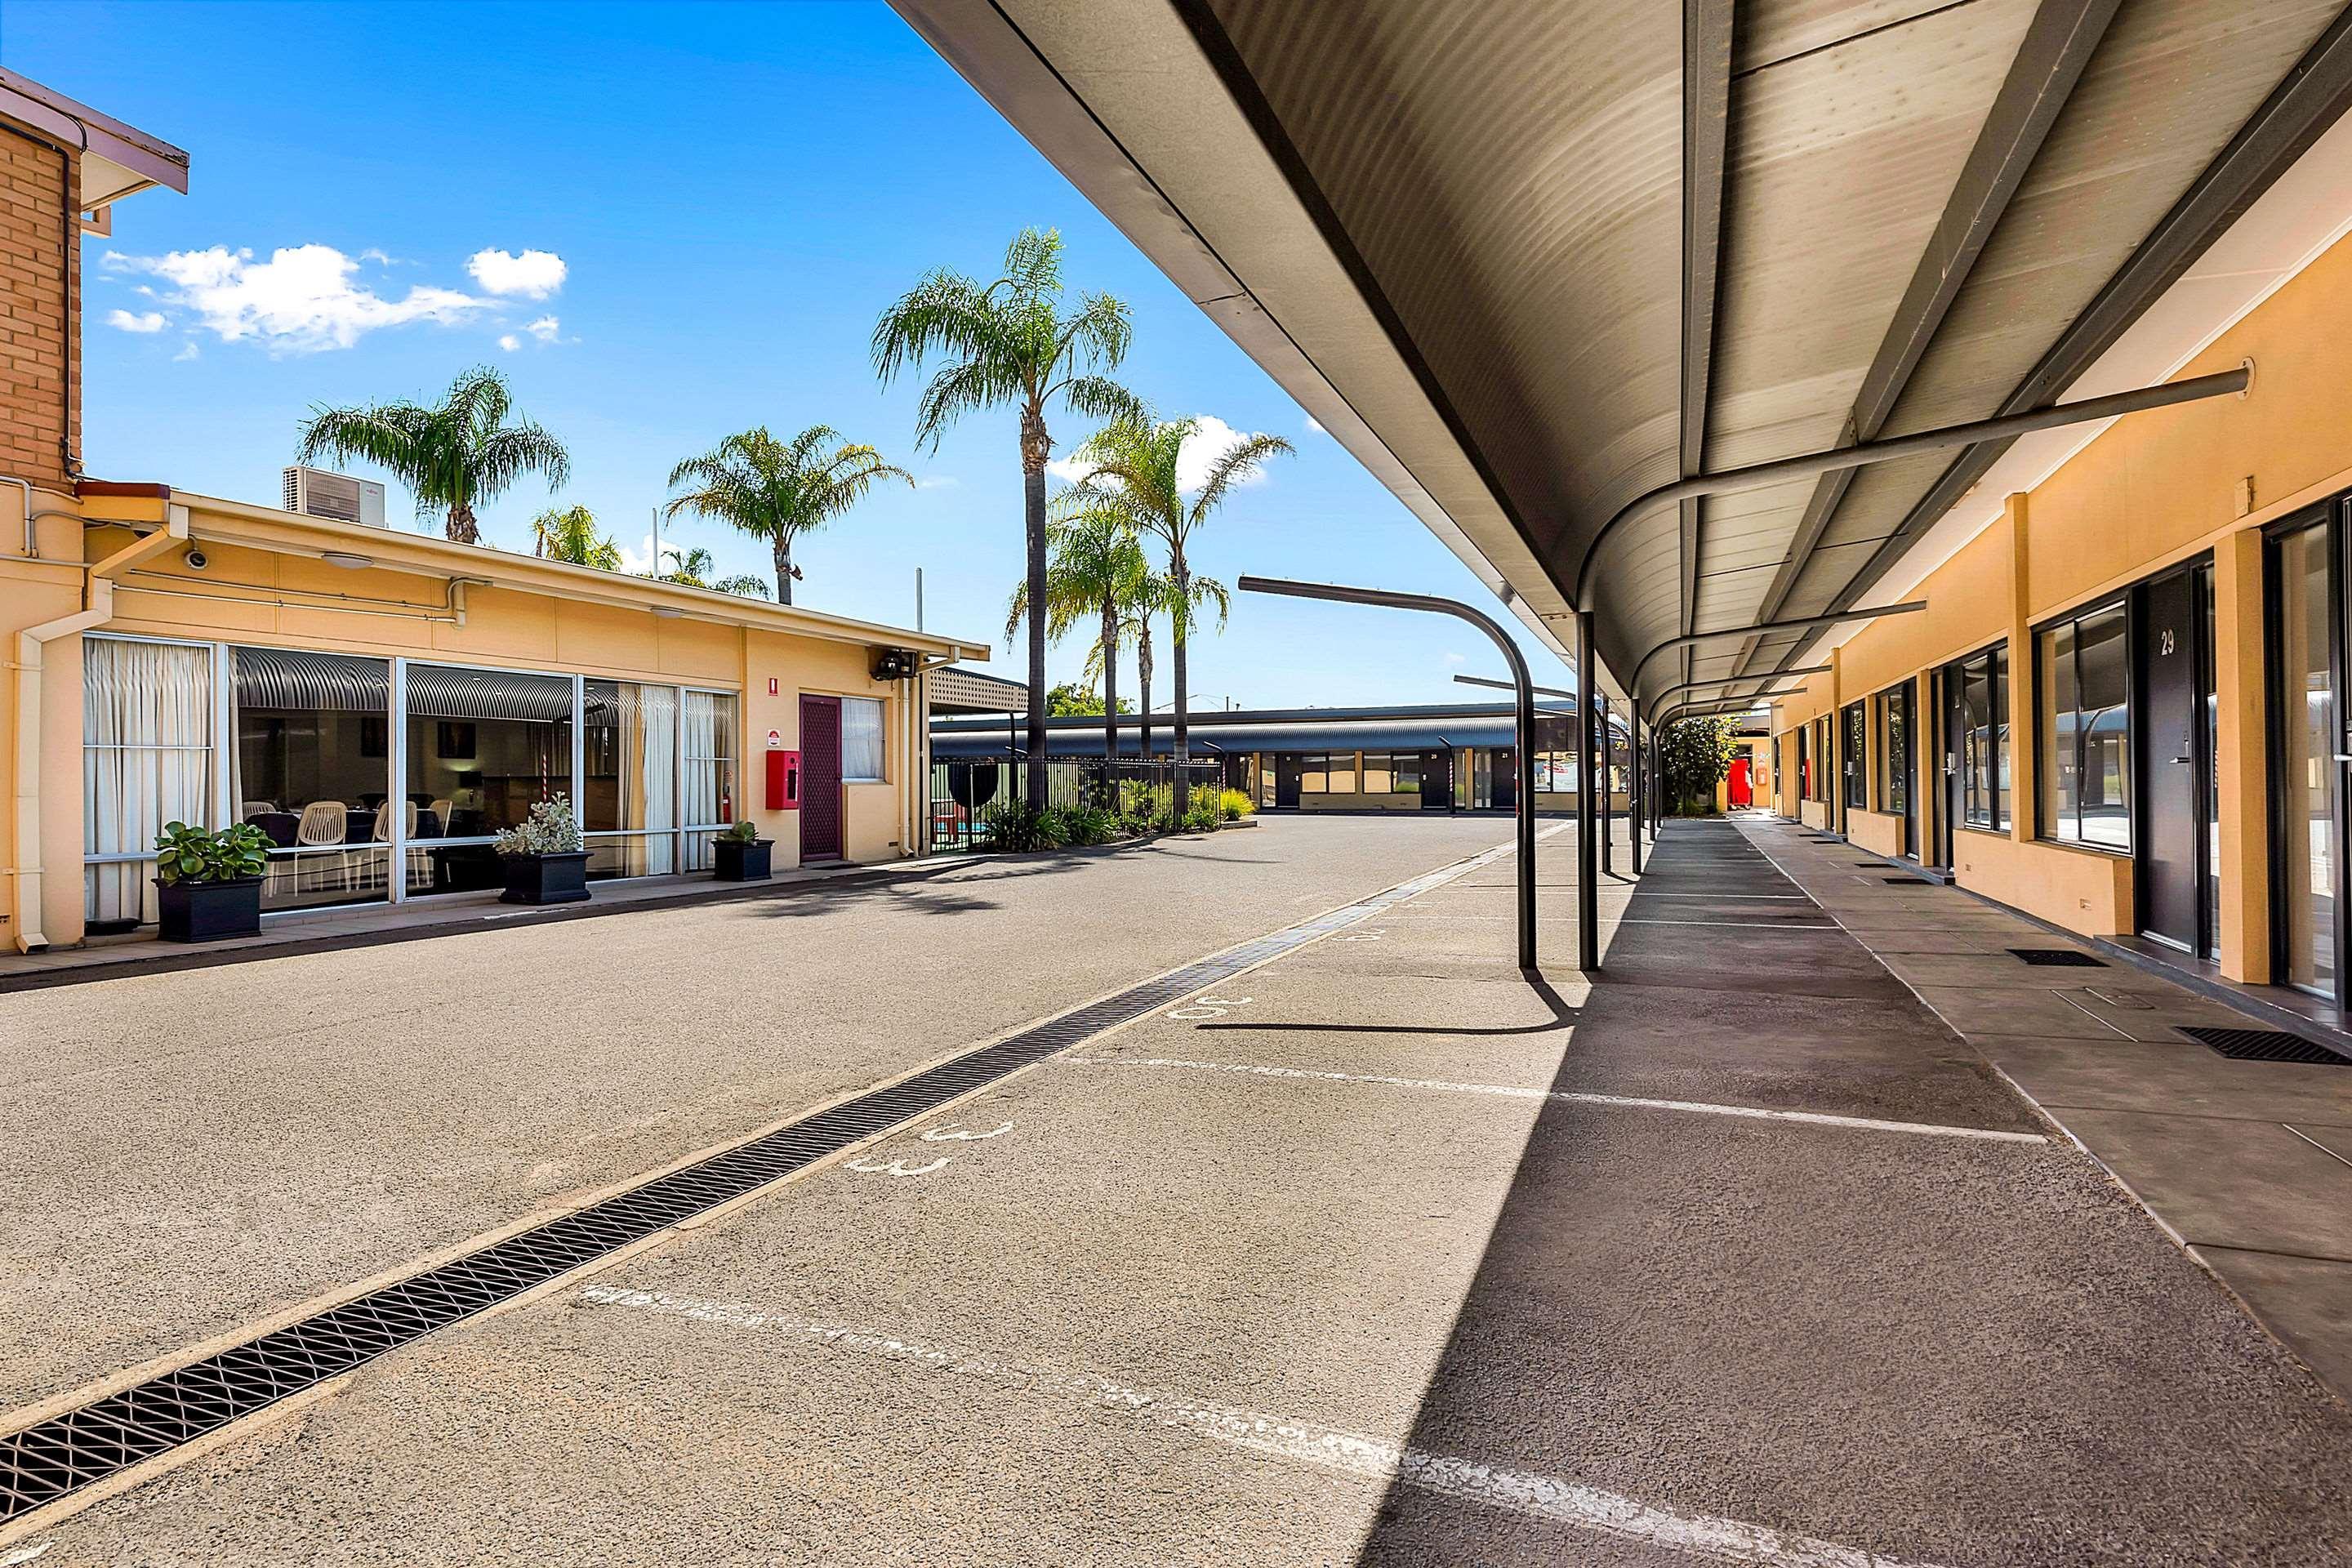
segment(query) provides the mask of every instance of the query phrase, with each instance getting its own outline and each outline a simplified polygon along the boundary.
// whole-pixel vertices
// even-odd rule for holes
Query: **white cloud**
[[[450,289],[417,286],[396,300],[352,283],[359,263],[333,247],[316,244],[275,250],[268,262],[255,263],[248,248],[232,252],[224,247],[152,257],[132,257],[109,251],[101,263],[110,270],[151,273],[175,286],[164,301],[194,310],[201,325],[225,342],[258,338],[274,354],[352,347],[367,331],[419,321],[457,324],[484,307],[484,301]]]
[[[1306,421],[1307,429],[1310,434],[1320,435],[1328,435],[1328,430],[1313,416],[1308,415]]]
[[[925,476],[916,479],[915,488],[919,489],[930,489],[960,487],[961,480],[955,476]]]
[[[484,249],[473,255],[467,261],[467,270],[480,287],[491,294],[516,295],[536,300],[545,298],[561,289],[568,274],[568,266],[560,256],[551,252],[527,249],[517,256],[501,249]]]
[[[165,316],[156,310],[135,315],[120,308],[110,311],[107,318],[107,324],[122,331],[140,334],[150,334],[162,331],[168,323]]]
[[[174,363],[193,361],[200,358],[200,347],[194,341],[191,340],[184,342],[181,350],[173,357]]]
[[[634,547],[625,542],[616,541],[620,552],[625,572],[634,574],[644,574],[651,571],[655,546],[655,537],[650,531],[641,536]]]
[[[1217,416],[1203,415],[1193,416],[1196,428],[1178,455],[1177,474],[1180,489],[1187,495],[1197,491],[1206,483],[1213,463],[1246,437]],[[1067,483],[1078,483],[1091,469],[1091,465],[1074,457],[1050,460],[1046,471]],[[1239,489],[1266,482],[1263,468],[1240,482]]]
[[[537,319],[526,324],[525,330],[541,342],[552,343],[559,340],[561,331],[559,318],[551,314]]]
[[[510,353],[519,349],[520,345],[519,339],[511,332],[500,336],[497,341],[499,348]]]

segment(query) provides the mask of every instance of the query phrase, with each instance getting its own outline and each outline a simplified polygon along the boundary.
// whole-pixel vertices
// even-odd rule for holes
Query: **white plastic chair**
[[[340,889],[348,884],[351,857],[346,852],[324,853],[325,847],[343,845],[348,834],[348,808],[341,801],[318,801],[305,806],[297,830],[295,886],[298,890]]]
[[[421,809],[413,802],[404,803],[404,836],[408,842],[405,853],[409,885],[414,888],[421,881],[429,881],[432,874],[429,851],[418,844],[416,837]],[[394,803],[388,799],[378,809],[371,837],[372,844],[388,844],[390,840],[391,814]],[[389,853],[379,858],[372,849],[366,853],[364,873],[369,886],[377,885],[380,867],[388,875]]]

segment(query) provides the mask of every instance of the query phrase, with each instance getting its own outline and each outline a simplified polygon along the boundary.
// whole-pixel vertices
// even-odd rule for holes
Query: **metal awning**
[[[1559,652],[1573,640],[1570,592],[1588,552],[1604,688],[1618,689],[1649,651],[1697,632],[1801,621],[1901,595],[1949,542],[1937,528],[2011,446],[1996,437],[1720,494],[1677,496],[1591,546],[1610,518],[1681,480],[2036,411],[2078,397],[2171,382],[2195,342],[2252,295],[2192,269],[2305,158],[2352,159],[2331,128],[2352,98],[2352,30],[2340,0],[1641,0],[1622,4],[1399,0],[895,0],[898,10],[1223,327]],[[1837,631],[1818,626],[1764,637],[1692,640],[1646,669],[1643,691],[1745,674],[1750,691]],[[2190,310],[2179,354],[2134,349],[2133,331],[2158,300]],[[2194,405],[2127,417],[2186,422],[2215,416]],[[2316,237],[2352,214],[2315,213]]]

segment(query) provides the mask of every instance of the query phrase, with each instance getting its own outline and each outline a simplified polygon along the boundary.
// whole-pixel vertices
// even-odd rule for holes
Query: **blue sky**
[[[915,381],[877,387],[866,347],[877,312],[934,265],[992,277],[1007,238],[1026,223],[1062,230],[1070,282],[1129,300],[1138,333],[1121,378],[1159,409],[1288,437],[1298,451],[1228,504],[1194,551],[1195,571],[1350,581],[1490,600],[1469,574],[883,5],[142,4],[6,0],[0,62],[191,152],[191,194],[145,193],[117,208],[115,236],[87,246],[85,465],[92,474],[273,503],[299,422],[312,405],[430,396],[467,364],[492,362],[510,374],[520,408],[565,439],[575,462],[562,501],[585,503],[639,557],[670,465],[756,423],[782,434],[825,422],[916,472],[923,487],[883,492],[799,548],[798,603],[854,616],[910,625],[920,564],[929,628],[992,638],[1003,671],[1004,600],[1021,571],[1020,479],[1012,413],[967,419],[931,453],[912,448]],[[1500,675],[1499,658],[1452,621],[1236,595],[1230,628],[1193,645],[1195,707],[1454,700],[1455,671]],[[664,540],[710,548],[722,571],[771,572],[765,546],[720,527],[680,519]],[[520,550],[548,492],[530,480],[481,512],[488,541]],[[1075,638],[1053,650],[1054,679],[1076,678],[1086,650]],[[1562,683],[1562,667],[1525,638],[1539,682]],[[1055,424],[1057,452],[1084,437],[1083,420]],[[394,526],[421,526],[395,489]]]

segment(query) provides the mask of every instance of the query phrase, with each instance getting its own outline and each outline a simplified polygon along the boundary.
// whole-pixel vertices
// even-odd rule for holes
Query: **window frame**
[[[1967,684],[1973,668],[1981,666],[1989,686],[1990,706],[1987,727],[1997,751],[1986,784],[1987,820],[1979,821],[1972,814],[1977,789],[1968,747],[1971,732],[1964,722],[1957,726],[1958,734],[1948,736],[1947,754],[1957,754],[1959,766],[1961,809],[1950,825],[1953,829],[2001,835],[2009,832],[2014,821],[2014,805],[2005,812],[2001,805],[2002,786],[2007,771],[2003,766],[2011,742],[2008,680],[2012,666],[2006,637],[1945,663],[1941,668],[1945,722],[1949,725],[1956,707],[1965,719]]]
[[[1843,806],[1847,810],[1871,811],[1867,762],[1869,725],[1867,698],[1846,704],[1838,712]]]
[[[2137,752],[2138,721],[2135,651],[2139,637],[2132,588],[2126,588],[2083,603],[2030,626],[2032,650],[2033,737],[2036,763],[2035,796],[2032,819],[2036,842],[2130,858],[2137,853],[2138,812]],[[2072,653],[2077,712],[2081,711],[2081,622],[2109,612],[2120,612],[2123,628],[2125,748],[2128,775],[2124,795],[2125,843],[2118,847],[2079,837],[2071,839],[2056,836],[2051,816],[2051,793],[2055,784],[2056,736],[2044,733],[2043,683],[2049,673],[2047,641],[2063,627],[2075,631]],[[2079,825],[2086,731],[2078,731],[2075,738],[2076,816]]]

